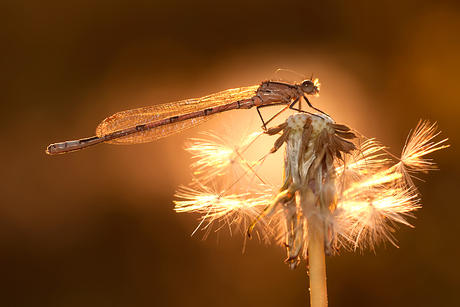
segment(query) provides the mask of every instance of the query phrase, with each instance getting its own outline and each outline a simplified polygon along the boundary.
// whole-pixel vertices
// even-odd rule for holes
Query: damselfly
[[[312,106],[306,95],[318,95],[320,84],[318,79],[312,80],[304,80],[301,84],[273,81],[264,81],[261,85],[257,85],[230,89],[196,99],[191,99],[119,112],[105,119],[96,129],[96,136],[77,140],[61,142],[52,144],[47,147],[46,153],[50,155],[60,154],[80,150],[90,146],[102,143],[115,144],[131,144],[148,142],[162,138],[182,131],[198,125],[212,118],[222,112],[235,109],[249,109],[255,106],[262,121],[264,130],[269,122],[280,113],[289,108],[294,110],[301,111],[300,103],[302,99],[314,110],[324,113]],[[259,108],[277,105],[286,105],[268,121],[264,121]],[[299,107],[295,108],[297,102]]]

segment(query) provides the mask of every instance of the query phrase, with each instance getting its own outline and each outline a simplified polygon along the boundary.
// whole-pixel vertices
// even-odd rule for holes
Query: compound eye
[[[304,82],[303,80],[301,87],[302,91],[308,94],[315,94],[316,92],[316,88],[313,82],[314,81],[309,80],[305,80]]]

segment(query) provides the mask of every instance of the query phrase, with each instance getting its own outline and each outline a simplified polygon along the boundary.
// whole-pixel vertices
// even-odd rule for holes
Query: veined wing
[[[259,85],[250,86],[226,90],[200,98],[188,99],[175,102],[140,108],[119,112],[105,119],[96,129],[96,135],[100,137],[120,131],[128,129],[141,125],[160,121],[169,118],[224,105],[241,100],[248,99],[254,96]],[[136,132],[131,134],[107,141],[105,143],[114,144],[130,144],[147,142],[162,138],[196,126],[215,116],[211,115],[179,121],[163,125],[146,130]]]

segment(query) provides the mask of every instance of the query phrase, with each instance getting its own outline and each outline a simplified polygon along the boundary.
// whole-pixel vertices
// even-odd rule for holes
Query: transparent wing
[[[173,134],[192,128],[209,120],[215,117],[216,113],[215,115],[200,117],[172,123],[147,130],[141,131],[111,140],[104,142],[108,144],[127,145],[140,143],[144,143],[152,141],[166,137]]]
[[[117,131],[122,131],[140,125],[149,123],[206,109],[228,104],[236,101],[250,98],[254,96],[259,85],[250,86],[226,90],[210,95],[199,98],[190,99],[147,107],[135,109],[119,112],[105,119],[96,129],[96,134],[99,138]],[[198,125],[212,118],[214,116],[204,116],[157,127],[147,130],[137,132],[126,136],[111,140],[106,142],[112,144],[125,144],[142,143],[151,141],[165,137]]]

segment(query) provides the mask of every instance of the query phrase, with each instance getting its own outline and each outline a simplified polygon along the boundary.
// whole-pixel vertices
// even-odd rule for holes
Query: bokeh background
[[[281,247],[248,241],[243,254],[244,239],[241,234],[230,235],[225,229],[218,235],[212,232],[206,241],[202,241],[202,231],[190,237],[197,224],[197,215],[173,213],[173,195],[179,184],[190,182],[190,155],[183,150],[185,141],[206,129],[219,130],[229,115],[218,117],[198,128],[145,145],[121,146],[102,145],[76,153],[53,157],[45,155],[44,150],[49,143],[91,136],[101,120],[117,111],[205,95],[229,88],[255,84],[274,77],[278,68],[291,69],[308,76],[313,73],[322,83],[321,97],[311,100],[315,105],[369,137],[376,137],[397,154],[401,151],[408,133],[421,118],[437,121],[444,137],[450,137],[451,148],[430,155],[442,170],[421,176],[426,182],[418,182],[424,206],[411,221],[415,228],[403,227],[396,233],[400,249],[388,244],[374,252],[357,253],[345,252],[327,260],[329,306],[452,306],[457,304],[460,285],[459,251],[457,236],[460,231],[458,143],[460,64],[460,5],[458,1],[179,1],[115,0],[43,1],[3,0],[0,4],[1,177],[0,188],[0,306],[307,306],[309,299],[305,262],[292,272],[283,262],[286,254]],[[244,127],[256,111],[232,111],[230,122]]]

